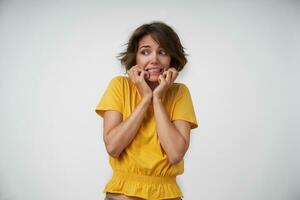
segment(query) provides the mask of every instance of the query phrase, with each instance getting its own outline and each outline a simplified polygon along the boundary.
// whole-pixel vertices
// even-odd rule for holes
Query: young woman
[[[104,189],[106,193],[106,199],[124,200],[147,199],[155,200],[164,199],[174,200],[180,199],[183,195],[176,181],[176,176],[184,172],[184,156],[189,146],[190,130],[197,127],[197,122],[190,93],[187,87],[181,83],[175,83],[176,78],[187,62],[186,55],[176,32],[164,22],[155,22],[142,25],[135,30],[130,38],[125,52],[120,53],[119,58],[128,73],[128,76],[117,76],[112,79],[97,106],[95,111],[104,119],[103,128],[103,138],[109,157],[110,164],[113,170],[113,176]]]

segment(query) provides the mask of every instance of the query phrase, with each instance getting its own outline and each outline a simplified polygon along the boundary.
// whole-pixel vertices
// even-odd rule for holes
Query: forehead
[[[143,37],[139,40],[139,44],[138,46],[140,47],[145,46],[158,47],[160,46],[159,43],[156,42],[151,36],[152,35],[147,35]]]

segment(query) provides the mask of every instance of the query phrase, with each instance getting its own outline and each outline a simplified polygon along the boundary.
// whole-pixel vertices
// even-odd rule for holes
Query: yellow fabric
[[[176,182],[176,176],[183,173],[184,169],[184,160],[172,166],[168,161],[166,154],[160,144],[158,136],[156,132],[154,115],[152,106],[150,106],[146,116],[136,136],[133,140],[126,148],[118,158],[109,157],[110,164],[114,173],[112,178],[105,187],[104,192],[122,193],[126,195],[155,200],[171,198],[182,197],[182,193]],[[97,106],[96,111],[99,116],[103,117],[106,110],[114,110],[120,112],[123,116],[123,120],[129,117],[141,99],[137,89],[128,77],[124,76],[116,76],[110,81],[109,85],[104,93]],[[164,106],[170,117],[170,121],[177,120],[184,120],[190,122],[193,128],[197,128],[197,123],[191,97],[188,89],[183,83],[174,83],[164,96],[163,101]]]

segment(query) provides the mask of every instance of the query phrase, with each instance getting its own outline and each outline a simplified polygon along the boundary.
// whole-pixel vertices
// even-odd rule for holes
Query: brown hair
[[[139,40],[146,35],[150,35],[160,46],[166,50],[167,54],[170,54],[171,60],[170,67],[174,67],[177,71],[181,71],[187,63],[186,55],[187,55],[184,51],[185,48],[183,47],[177,34],[171,27],[164,23],[159,21],[155,21],[148,24],[144,24],[137,28],[133,33],[130,38],[128,44],[127,42],[127,47],[126,51],[120,53],[117,57],[121,62],[121,64],[126,67],[126,71],[130,69],[132,66],[136,65],[136,52],[137,54]]]

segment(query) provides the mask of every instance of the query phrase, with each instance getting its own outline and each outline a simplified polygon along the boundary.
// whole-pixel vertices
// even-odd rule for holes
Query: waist
[[[104,190],[106,193],[110,193],[116,196],[110,196],[111,198],[119,200],[136,200],[137,198],[154,200],[161,199],[176,199],[182,196],[182,192],[176,182],[176,176],[158,176],[136,173],[128,172],[124,171],[120,171],[116,171],[115,170],[111,179],[107,184]]]
[[[158,176],[139,174],[133,173],[121,171],[114,171],[112,179],[116,179],[115,178],[124,180],[129,181],[137,182],[154,183],[176,183],[176,176]]]

